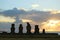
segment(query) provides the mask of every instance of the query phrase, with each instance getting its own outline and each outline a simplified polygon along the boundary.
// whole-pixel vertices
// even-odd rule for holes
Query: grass
[[[0,38],[0,40],[60,40],[60,38],[50,38],[46,37],[48,38]]]
[[[60,36],[56,35],[0,35],[0,40],[60,40]]]

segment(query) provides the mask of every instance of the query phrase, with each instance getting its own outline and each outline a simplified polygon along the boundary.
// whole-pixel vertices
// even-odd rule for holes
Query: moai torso
[[[15,24],[12,24],[11,27],[11,33],[15,33]]]
[[[19,29],[19,34],[22,34],[23,32],[23,28],[22,24],[20,24]]]
[[[35,25],[35,32],[33,33],[38,34],[39,34],[39,30],[38,25]]]
[[[27,33],[30,34],[31,32],[31,26],[28,22],[26,28],[27,29]]]

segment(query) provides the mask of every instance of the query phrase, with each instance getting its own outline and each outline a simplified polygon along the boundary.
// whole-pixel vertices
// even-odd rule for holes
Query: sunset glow
[[[48,20],[47,22],[43,22],[42,24],[42,28],[46,29],[46,31],[55,31],[59,31],[60,27],[59,28],[60,24],[60,20]],[[57,30],[57,29],[58,29],[59,30]]]
[[[22,19],[22,22],[32,22],[32,20],[24,19]]]
[[[10,17],[7,17],[0,15],[0,22],[8,22],[12,23],[15,22],[15,19]]]
[[[55,14],[60,13],[60,11],[58,10],[54,10],[50,11],[52,13],[50,14]]]
[[[32,30],[30,31],[34,32],[35,26],[36,25],[38,25],[40,31],[43,31],[41,30],[45,29],[45,31],[60,31],[60,0],[0,0],[0,30],[3,30],[5,29],[3,28],[7,28],[5,30],[8,30],[9,33],[10,31],[9,30],[10,28],[12,23],[15,24],[16,28],[15,27],[16,31],[17,32],[18,32],[17,28],[18,30],[17,26],[18,28],[21,23],[24,29],[23,32],[26,32],[26,28],[25,28],[27,24],[27,22],[29,22],[31,26],[31,28]],[[1,29],[1,28],[2,28],[2,29]]]
[[[50,26],[56,26],[57,22],[58,23],[60,22],[57,20],[49,20],[47,25]]]

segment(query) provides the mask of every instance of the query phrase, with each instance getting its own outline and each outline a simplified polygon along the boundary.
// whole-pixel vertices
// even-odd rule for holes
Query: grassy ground
[[[0,35],[0,40],[60,40],[60,36],[56,35]]]
[[[60,38],[0,38],[0,40],[60,40]]]

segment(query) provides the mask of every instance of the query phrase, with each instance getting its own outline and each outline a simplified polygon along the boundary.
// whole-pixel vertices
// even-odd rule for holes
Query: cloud
[[[52,14],[56,14],[60,13],[60,10],[52,9],[43,9],[43,11],[48,11]]]
[[[38,24],[38,25],[40,25],[39,27],[41,31],[44,28],[46,29],[46,31],[59,31],[59,30],[56,30],[60,28],[56,26],[56,27],[53,28],[53,27],[50,28],[45,26],[41,26],[41,23],[43,23],[43,22],[47,22],[49,19],[60,20],[59,16],[60,17],[60,14],[58,13],[57,14],[52,14],[49,11],[35,11],[35,10],[34,11],[29,11],[28,14],[23,15],[23,16],[21,15],[23,19],[29,19],[29,20],[32,20],[32,22],[31,22],[34,25]],[[56,28],[58,28],[56,29]],[[32,31],[33,31],[33,30]]]
[[[5,11],[2,9],[0,9],[0,12]]]
[[[17,20],[11,17],[15,17],[16,18],[18,16],[19,16],[18,19],[20,19],[21,21],[18,21],[19,23],[21,23],[21,21],[25,23],[25,22],[30,22],[32,25],[35,25],[38,24],[38,25],[41,25],[41,23],[43,23],[43,22],[47,22],[49,19],[57,19],[60,20],[60,13],[57,13],[57,14],[51,14],[51,12],[50,11],[37,11],[37,10],[30,10],[30,11],[18,10],[18,9],[6,10],[6,11],[0,12],[0,15],[2,14],[3,16],[0,16],[1,20],[2,21],[0,24],[2,23],[3,24],[6,25],[5,27],[7,27],[10,26],[10,24],[8,24],[9,21],[11,23],[16,22],[11,20]],[[41,28],[43,28],[43,27],[39,26],[42,31],[42,29]],[[55,29],[51,29],[51,30],[55,30]],[[34,27],[32,26],[33,28],[32,29],[34,29]],[[5,23],[2,23],[2,22],[5,22]],[[25,29],[24,29],[24,32],[25,32]],[[1,27],[2,25],[0,25]],[[2,19],[2,18],[4,18]],[[3,19],[5,19],[3,20]],[[8,19],[6,20],[6,19]],[[8,26],[7,25],[8,24]],[[24,27],[25,28],[25,26]],[[24,9],[24,8],[23,8]],[[17,15],[18,14],[18,15]],[[5,20],[5,21],[4,20]],[[7,22],[7,23],[6,22]],[[6,23],[6,24],[5,24]],[[58,28],[58,27],[57,27]],[[7,29],[8,30],[8,29]],[[46,30],[47,30],[47,29]]]
[[[24,8],[22,7],[17,9],[20,10],[29,11],[31,9]]]
[[[48,9],[44,8],[43,11],[52,11],[54,9]]]
[[[60,20],[55,19],[57,20],[51,20],[53,19],[49,20],[45,22],[42,23],[42,28],[40,29],[45,29],[47,31],[53,31],[58,32],[60,29],[59,25],[60,27]]]
[[[34,22],[32,20],[26,19],[21,19],[23,23],[24,22]]]
[[[0,15],[0,22],[11,22],[11,23],[15,22],[15,19],[10,17],[5,17],[7,16]]]
[[[53,10],[49,12],[52,14],[56,14],[60,13],[60,10]]]
[[[9,17],[13,16],[13,17],[20,14],[25,14],[27,12],[23,10],[19,10],[16,8],[14,8],[10,10],[6,10],[2,12],[0,12],[0,14],[1,14],[5,16],[11,16]]]
[[[39,4],[32,4],[32,8],[34,9],[39,7]]]

